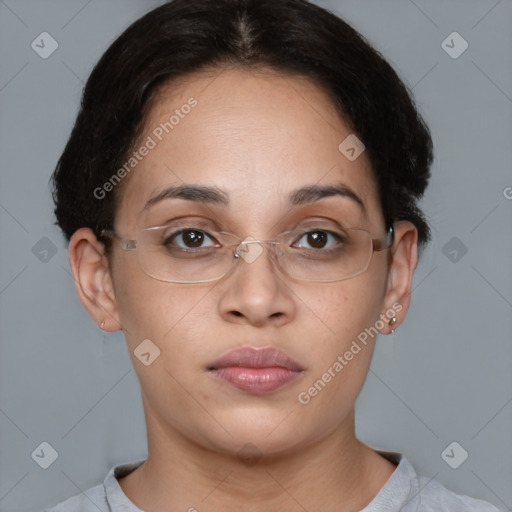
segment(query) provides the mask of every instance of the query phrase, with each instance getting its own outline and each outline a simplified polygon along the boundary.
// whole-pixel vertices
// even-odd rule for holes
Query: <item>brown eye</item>
[[[182,229],[173,233],[166,237],[163,243],[169,248],[185,249],[206,248],[216,247],[215,240],[214,238],[203,231],[191,228],[186,229]]]
[[[199,231],[188,230],[182,233],[182,239],[184,244],[188,247],[200,247],[203,242],[205,238],[203,233]]]
[[[307,237],[307,241],[310,246],[317,249],[322,248],[326,245],[327,241],[327,235],[325,232],[317,231],[315,232],[311,232],[306,235]]]
[[[311,230],[313,231],[306,232],[295,242],[294,246],[303,249],[321,250],[323,249],[327,251],[343,245],[344,240],[341,235],[325,230]]]

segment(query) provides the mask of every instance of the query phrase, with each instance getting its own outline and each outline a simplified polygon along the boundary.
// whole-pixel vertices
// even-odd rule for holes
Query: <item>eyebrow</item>
[[[349,198],[356,202],[360,206],[363,211],[365,211],[365,205],[361,198],[350,188],[343,184],[339,184],[335,185],[323,185],[325,186],[313,185],[305,186],[289,193],[289,201],[292,206],[297,206],[317,201],[324,198],[335,196],[340,196]]]
[[[145,205],[143,209],[145,210],[162,200],[176,198],[226,206],[229,204],[229,197],[225,192],[215,187],[195,184],[184,184],[177,186],[172,186],[168,187],[149,200]],[[340,196],[350,198],[360,206],[363,211],[365,211],[365,206],[361,198],[351,189],[342,183],[335,185],[308,185],[295,190],[290,193],[288,197],[290,205],[294,206],[298,206],[318,201],[324,198],[335,196]]]
[[[178,198],[193,201],[204,202],[214,204],[220,204],[226,206],[229,204],[229,199],[227,194],[223,191],[214,187],[200,185],[190,184],[188,185],[171,186],[165,189],[149,200],[144,207],[144,210],[165,199]]]

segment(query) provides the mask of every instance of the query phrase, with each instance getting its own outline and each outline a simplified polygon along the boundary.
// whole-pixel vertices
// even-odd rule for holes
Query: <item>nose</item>
[[[288,322],[294,317],[296,308],[292,293],[286,282],[286,277],[280,272],[272,261],[272,255],[271,242],[260,243],[256,240],[249,238],[240,243],[235,253],[238,260],[236,267],[230,275],[226,277],[221,285],[223,289],[219,304],[219,312],[226,321],[250,324],[255,326],[272,325],[282,325]]]

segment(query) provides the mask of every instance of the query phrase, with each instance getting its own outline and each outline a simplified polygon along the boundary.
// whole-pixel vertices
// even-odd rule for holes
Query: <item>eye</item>
[[[204,231],[192,228],[185,228],[172,233],[164,238],[163,244],[168,247],[173,246],[183,249],[189,249],[213,247],[220,247],[220,245],[215,238]],[[203,245],[204,243],[210,241],[210,245]]]
[[[332,232],[324,230],[312,230],[304,233],[297,243],[299,248],[312,249],[320,250],[321,249],[329,249],[341,245],[344,240],[342,236]]]

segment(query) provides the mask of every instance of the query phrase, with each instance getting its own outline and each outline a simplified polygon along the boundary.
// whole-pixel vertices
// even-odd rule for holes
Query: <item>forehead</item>
[[[274,215],[283,215],[283,209],[289,208],[289,192],[305,186],[325,186],[342,184],[360,197],[370,222],[380,222],[381,214],[375,181],[365,152],[351,162],[338,147],[352,133],[336,112],[328,96],[309,80],[266,70],[252,71],[230,69],[195,74],[162,89],[153,102],[142,134],[133,149],[138,152],[136,164],[122,185],[120,202],[116,217],[116,226],[128,229],[137,226],[148,202],[167,188],[193,184],[209,186],[223,191],[229,199],[226,208],[246,212],[244,221],[271,222]]]

